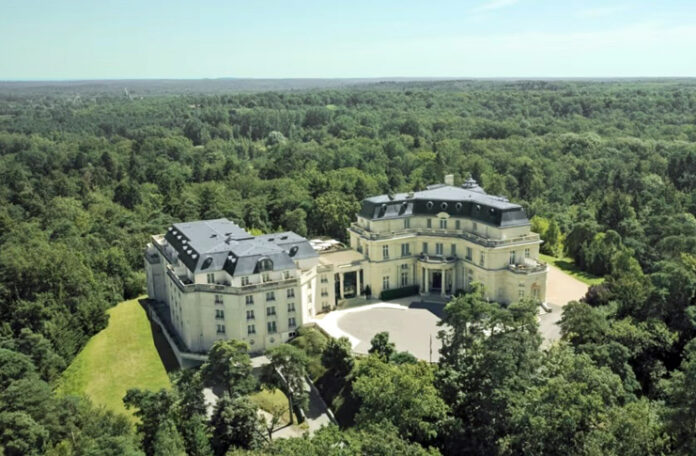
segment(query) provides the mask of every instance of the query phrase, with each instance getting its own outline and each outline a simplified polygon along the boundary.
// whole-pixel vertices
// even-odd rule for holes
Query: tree
[[[439,368],[436,375],[436,385],[444,401],[451,406],[452,419],[443,426],[443,450],[448,453],[465,452],[488,454],[498,451],[497,439],[506,432],[510,425],[509,408],[527,389],[536,375],[540,359],[539,347],[541,342],[537,320],[537,304],[528,300],[505,308],[484,299],[482,286],[474,281],[468,293],[457,297],[446,305],[439,336],[442,341]]]
[[[137,389],[129,389],[126,394],[123,400],[127,409],[133,408],[137,409],[134,414],[139,419],[136,428],[141,437],[142,447],[147,456],[154,456],[156,448],[155,446],[156,436],[160,428],[160,424],[171,418],[170,411],[175,399],[172,393],[163,389],[157,392],[145,391]]]
[[[154,451],[153,456],[186,456],[183,440],[174,423],[171,419],[165,419],[159,426],[154,438],[153,445]]]
[[[670,379],[663,380],[662,386],[666,394],[666,425],[672,437],[674,449],[683,454],[690,454],[696,446],[696,435],[693,430],[696,422],[696,339],[692,339],[684,349],[684,358],[679,370],[674,371]]]
[[[541,372],[527,387],[519,399],[511,403],[509,428],[499,442],[503,454],[589,454],[593,447],[612,438],[608,431],[596,423],[605,423],[608,419],[608,412],[615,407],[619,407],[627,396],[620,378],[605,367],[597,367],[587,354],[576,355],[567,345],[553,346],[544,356]]]
[[[387,424],[396,427],[403,438],[429,446],[437,439],[440,422],[444,419],[447,408],[433,385],[433,370],[425,363],[394,365],[372,355],[357,370],[353,384],[353,393],[360,402],[360,408],[356,418],[356,425],[363,427],[370,424],[381,425]]]
[[[352,347],[348,337],[341,337],[338,339],[330,339],[327,343],[321,355],[321,360],[324,367],[334,371],[337,376],[346,376],[352,369],[354,365],[354,360],[352,354]]]
[[[378,332],[371,340],[371,346],[367,353],[371,353],[377,354],[383,361],[388,361],[396,351],[395,344],[389,341],[389,336],[388,332]]]
[[[255,388],[255,380],[252,374],[252,367],[248,352],[248,345],[244,342],[231,339],[229,340],[217,340],[209,350],[208,359],[201,368],[201,376],[206,386],[222,386],[231,397],[248,394]]]
[[[308,397],[306,389],[306,370],[308,362],[306,354],[299,349],[291,345],[283,344],[268,351],[266,355],[271,362],[263,368],[262,379],[270,387],[280,389],[288,397],[291,424],[294,422],[293,413],[295,406],[305,409]]]
[[[44,427],[40,425],[29,415],[20,411],[15,412],[0,412],[0,449],[5,456],[25,456],[40,455],[46,443],[49,439],[49,433]]]
[[[251,449],[259,445],[259,440],[263,435],[263,430],[257,407],[253,405],[247,397],[238,397],[230,398],[225,392],[217,403],[211,420],[213,449],[215,455],[220,456],[227,454],[228,450],[233,447]]]

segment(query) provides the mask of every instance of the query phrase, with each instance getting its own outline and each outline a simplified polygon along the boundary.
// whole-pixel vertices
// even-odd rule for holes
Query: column
[[[457,270],[456,263],[452,270],[452,292],[453,296],[456,292],[457,290]]]
[[[424,275],[425,279],[424,284],[424,288],[423,292],[426,294],[430,293],[429,292],[429,271],[427,268],[423,267]]]
[[[445,295],[446,288],[447,274],[446,270],[442,269],[441,270],[441,296],[444,297]]]
[[[356,297],[359,297],[361,293],[360,271],[361,270],[358,270],[354,273],[356,273]]]
[[[339,276],[339,293],[340,299],[344,299],[344,273],[340,273]]]

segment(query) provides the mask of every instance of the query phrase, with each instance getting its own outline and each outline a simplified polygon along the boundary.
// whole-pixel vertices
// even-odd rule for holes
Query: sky
[[[204,0],[194,1],[162,0],[0,0],[0,80],[138,79],[143,78],[315,78],[410,77],[480,78],[591,77],[696,77],[696,0],[627,1],[521,0],[462,0],[458,1],[370,0]]]

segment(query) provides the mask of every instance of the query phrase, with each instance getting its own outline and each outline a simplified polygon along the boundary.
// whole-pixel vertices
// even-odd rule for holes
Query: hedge
[[[380,300],[389,300],[404,297],[410,296],[418,293],[419,289],[419,285],[413,285],[400,288],[385,290],[380,293]]]

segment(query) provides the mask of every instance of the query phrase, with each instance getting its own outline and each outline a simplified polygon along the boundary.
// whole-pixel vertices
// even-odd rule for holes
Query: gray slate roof
[[[279,233],[270,235],[253,236],[234,223],[224,218],[222,219],[177,223],[168,228],[165,238],[176,251],[180,260],[194,273],[226,270],[230,275],[237,276],[253,274],[261,271],[262,264],[261,260],[271,260],[273,271],[292,269],[296,268],[294,260],[317,257],[318,255],[305,238],[292,232]]]
[[[393,218],[402,218],[414,215],[435,215],[442,212],[447,212],[450,216],[468,218],[501,227],[517,226],[530,224],[525,212],[520,205],[509,202],[506,198],[487,194],[473,179],[469,179],[461,187],[439,184],[428,186],[426,190],[409,193],[400,193],[393,195],[380,195],[368,198],[362,201],[359,215],[372,220],[381,220]]]

